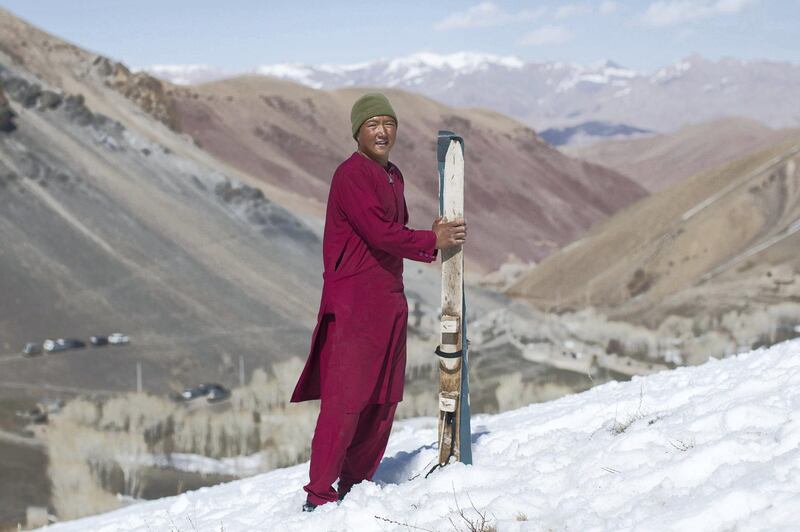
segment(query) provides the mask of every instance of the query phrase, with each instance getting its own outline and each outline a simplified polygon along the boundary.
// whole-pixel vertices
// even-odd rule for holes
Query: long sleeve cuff
[[[436,244],[436,235],[434,231],[430,230],[419,230],[418,233],[421,233],[423,237],[421,240],[422,246],[418,251],[416,260],[423,262],[433,262],[438,257],[438,251],[435,246]]]

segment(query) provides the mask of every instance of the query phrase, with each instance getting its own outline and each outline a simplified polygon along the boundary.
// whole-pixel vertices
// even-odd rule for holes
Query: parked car
[[[77,349],[86,347],[86,343],[78,339],[68,338],[58,338],[57,343],[61,345],[66,349]]]
[[[121,333],[113,333],[108,336],[108,343],[115,345],[120,345],[127,344],[131,341],[128,336]]]
[[[61,351],[67,348],[62,345],[57,343],[57,340],[50,339],[46,339],[43,344],[44,350],[48,352]]]
[[[48,418],[48,413],[43,409],[39,406],[29,409],[15,412],[16,416],[21,418],[28,422],[39,424],[47,422]]]
[[[92,346],[103,346],[108,344],[109,340],[107,336],[102,336],[96,335],[90,337],[90,342]]]
[[[180,398],[185,401],[189,401],[208,394],[209,389],[207,384],[202,384],[197,386],[184,389],[180,394]]]
[[[26,357],[31,357],[42,354],[42,346],[35,342],[28,342],[25,346],[22,351],[22,355]]]
[[[56,340],[48,339],[44,342],[44,349],[49,352],[63,351],[63,350],[83,348],[86,344],[81,340],[69,338],[60,338]]]
[[[185,401],[190,401],[203,396],[207,397],[208,402],[220,402],[230,397],[230,391],[222,385],[215,383],[204,383],[197,386],[184,389],[179,395],[178,399]]]
[[[49,399],[43,400],[38,403],[38,407],[43,411],[49,414],[57,413],[61,411],[65,403],[63,399],[57,399],[55,400]]]
[[[228,389],[220,385],[212,385],[207,394],[207,401],[210,403],[220,402],[225,400],[230,397],[231,393]]]

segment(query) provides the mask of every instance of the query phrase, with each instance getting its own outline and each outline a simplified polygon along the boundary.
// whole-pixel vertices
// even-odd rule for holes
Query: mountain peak
[[[512,69],[521,69],[525,62],[514,56],[500,56],[486,53],[470,52],[459,52],[448,54],[438,54],[430,52],[421,52],[389,61],[389,69],[422,65],[432,68],[447,68],[462,71],[474,71],[484,69],[490,65],[494,65]]]

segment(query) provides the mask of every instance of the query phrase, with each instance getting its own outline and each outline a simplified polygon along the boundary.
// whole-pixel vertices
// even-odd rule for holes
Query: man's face
[[[363,123],[360,128],[356,137],[358,144],[358,149],[371,159],[385,166],[388,162],[389,158],[389,154],[396,140],[397,124],[396,120],[390,116],[383,115],[370,118]]]

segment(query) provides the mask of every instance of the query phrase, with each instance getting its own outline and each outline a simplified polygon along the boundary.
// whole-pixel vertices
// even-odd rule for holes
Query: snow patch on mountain
[[[587,83],[601,85],[609,85],[617,87],[627,87],[629,80],[638,78],[643,75],[637,71],[623,67],[610,61],[605,62],[587,67],[583,67],[579,65],[572,65],[571,74],[566,77],[560,82],[556,88],[556,93],[562,93],[573,89],[581,83]]]
[[[266,76],[270,76],[293,81],[316,89],[320,89],[324,86],[322,82],[314,80],[314,77],[317,71],[313,68],[302,64],[298,64],[284,63],[285,64],[264,65],[256,68],[255,73]]]
[[[691,62],[683,60],[657,70],[650,78],[650,83],[666,83],[681,77],[692,67]]]
[[[513,56],[503,57],[491,54],[466,52],[462,52],[444,55],[424,52],[415,54],[402,58],[390,60],[386,69],[387,72],[395,72],[405,69],[415,68],[427,71],[437,69],[448,68],[463,73],[467,73],[485,70],[491,66],[498,66],[509,69],[520,69],[524,65],[523,61]]]
[[[138,67],[131,70],[135,72],[144,71],[152,75],[169,81],[175,84],[182,85],[188,85],[221,79],[235,74],[216,67],[205,64],[179,64],[171,65],[166,64],[162,65],[154,65],[146,67]]]
[[[454,464],[424,477],[436,458],[436,420],[428,417],[398,422],[375,480],[357,485],[342,503],[322,506],[312,513],[301,513],[308,463],[213,487],[134,505],[110,513],[47,527],[50,532],[86,531],[105,532],[168,530],[251,531],[433,530],[470,529],[466,521],[477,522],[483,516],[498,530],[617,530],[796,531],[800,504],[800,340],[795,340],[695,367],[685,367],[623,382],[611,382],[582,393],[496,415],[483,415],[473,418],[473,465]]]

